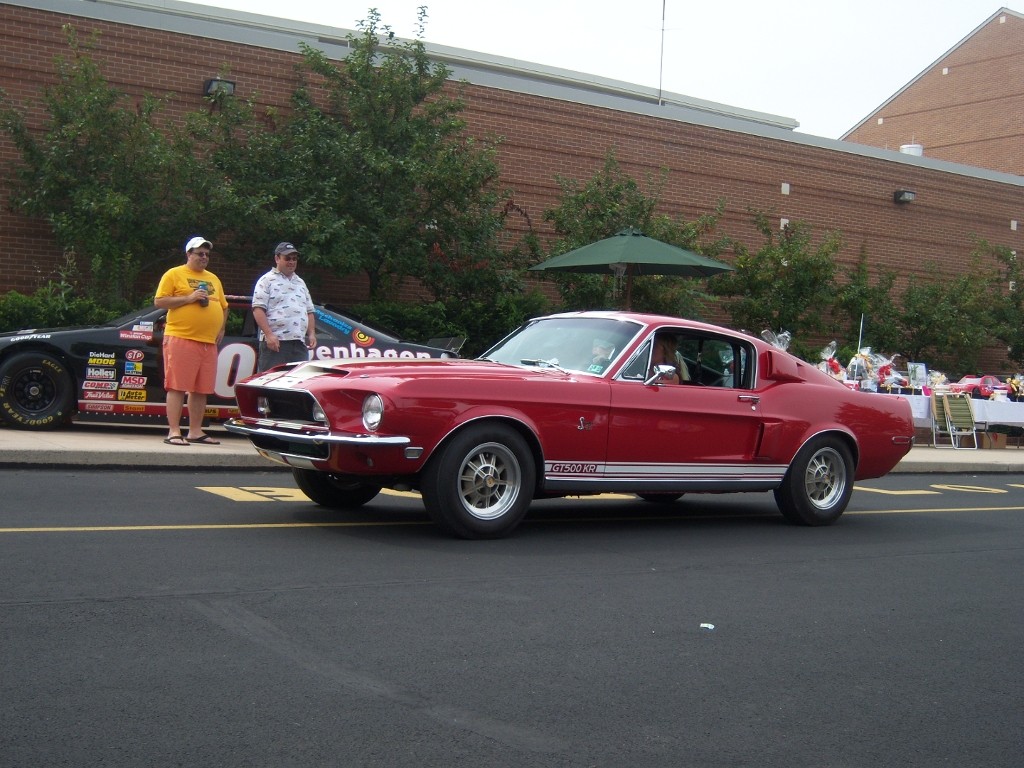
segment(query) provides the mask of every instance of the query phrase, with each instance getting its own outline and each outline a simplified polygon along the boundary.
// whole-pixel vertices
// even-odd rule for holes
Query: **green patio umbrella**
[[[532,271],[553,271],[600,274],[611,271],[616,277],[625,276],[626,282],[625,309],[631,309],[632,278],[639,275],[664,275],[690,277],[705,277],[727,271],[732,271],[733,267],[725,263],[647,236],[633,228],[626,228],[607,238],[569,251],[529,268]]]

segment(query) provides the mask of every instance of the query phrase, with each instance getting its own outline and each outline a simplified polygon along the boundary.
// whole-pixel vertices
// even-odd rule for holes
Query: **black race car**
[[[68,423],[77,412],[83,417],[162,419],[165,415],[165,396],[161,347],[166,309],[146,308],[98,326],[18,331],[0,335],[0,424],[25,429],[50,429]],[[426,344],[408,343],[356,320],[337,308],[317,305],[315,310],[317,343],[314,358],[408,358],[457,357],[463,339],[435,339]],[[207,418],[217,422],[239,414],[234,401],[234,385],[255,373],[257,357],[257,332],[249,297],[229,296],[228,332],[220,346],[215,394],[208,397]]]

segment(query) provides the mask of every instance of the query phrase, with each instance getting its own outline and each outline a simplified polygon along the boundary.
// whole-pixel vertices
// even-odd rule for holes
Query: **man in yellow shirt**
[[[156,290],[155,305],[168,310],[163,340],[164,386],[167,392],[166,409],[169,431],[165,443],[182,446],[192,443],[211,444],[220,443],[201,431],[208,395],[214,393],[218,351],[218,346],[224,336],[228,306],[220,280],[206,269],[213,245],[203,237],[192,237],[185,246],[186,264],[169,269],[162,277]],[[188,436],[182,436],[180,423],[187,392]]]

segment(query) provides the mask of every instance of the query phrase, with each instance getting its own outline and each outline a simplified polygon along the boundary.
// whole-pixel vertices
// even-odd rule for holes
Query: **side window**
[[[721,337],[697,335],[685,335],[680,339],[679,350],[689,370],[693,383],[703,386],[731,388],[749,388],[751,379],[751,356],[749,348],[736,340]]]
[[[651,343],[649,340],[635,353],[633,357],[622,370],[619,375],[621,379],[625,380],[644,381],[646,377],[646,373],[649,367],[648,363],[651,355]]]

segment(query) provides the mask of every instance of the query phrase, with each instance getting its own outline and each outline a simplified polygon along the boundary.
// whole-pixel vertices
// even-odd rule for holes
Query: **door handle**
[[[738,401],[745,402],[750,402],[752,410],[755,410],[760,401],[760,397],[756,395],[738,395]]]

